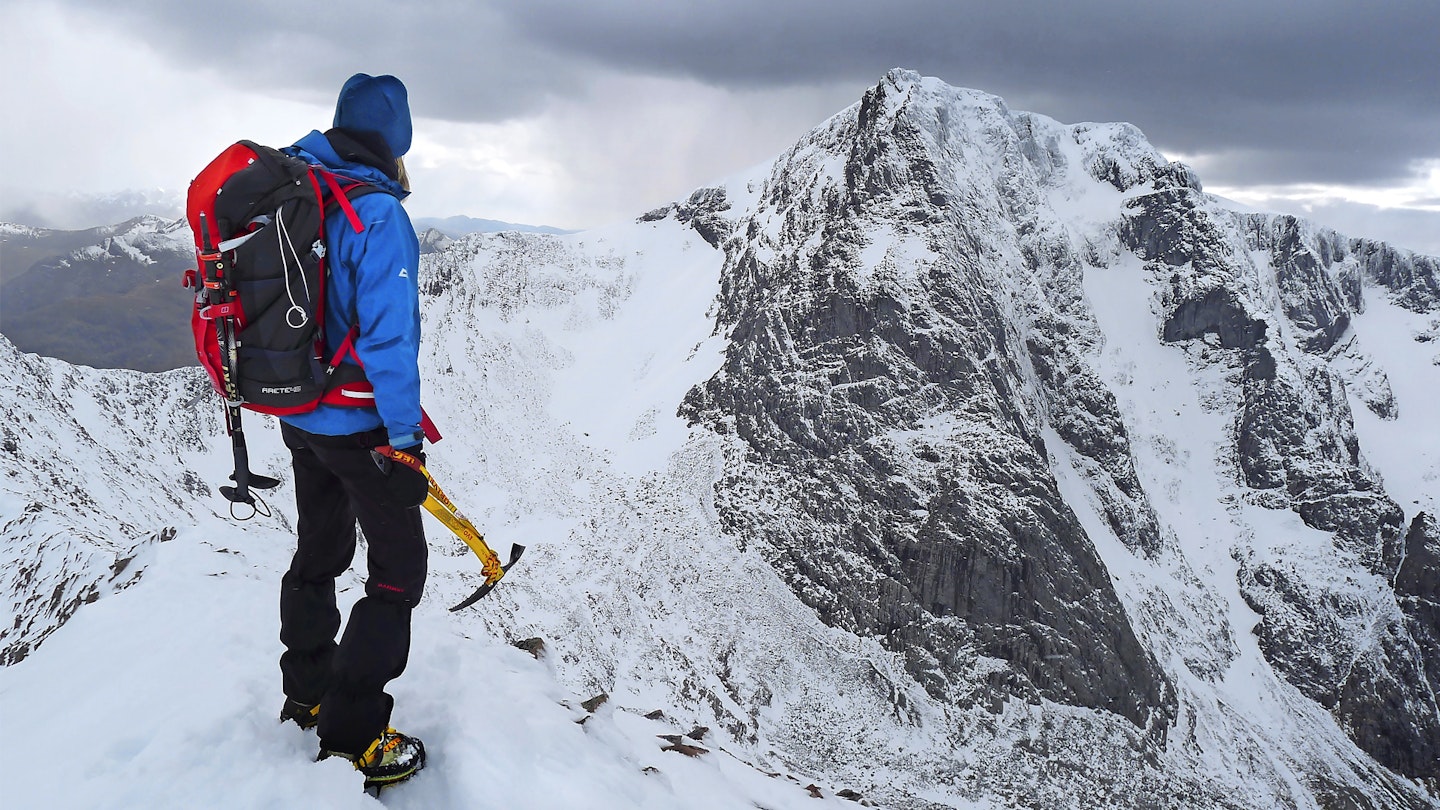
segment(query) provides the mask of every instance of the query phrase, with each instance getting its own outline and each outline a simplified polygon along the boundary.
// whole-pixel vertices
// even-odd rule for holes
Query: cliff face
[[[1433,559],[1406,553],[1406,517],[1362,452],[1351,414],[1351,397],[1385,420],[1398,408],[1388,379],[1350,328],[1369,292],[1416,312],[1436,311],[1436,262],[1284,217],[1235,213],[1210,200],[1189,168],[1164,161],[1132,127],[1062,124],[1009,110],[997,99],[896,72],[777,161],[741,211],[711,189],[675,209],[713,232],[717,218],[728,226],[722,275],[717,321],[729,341],[722,370],[688,396],[681,414],[741,443],[718,488],[722,519],[739,544],[757,544],[802,600],[830,624],[882,640],[932,695],[963,704],[1039,698],[1119,713],[1162,745],[1178,714],[1174,674],[1156,663],[1178,646],[1162,638],[1182,626],[1201,639],[1184,653],[1189,674],[1219,680],[1240,654],[1223,595],[1234,588],[1260,619],[1253,631],[1268,665],[1334,716],[1358,746],[1400,775],[1432,780],[1440,776],[1434,659],[1422,654],[1435,620],[1426,597],[1403,595],[1395,575],[1403,558],[1415,583],[1434,579]],[[1219,589],[1196,587],[1178,609],[1136,590],[1121,596],[1098,548],[1118,540],[1109,562],[1137,560],[1196,585],[1194,544],[1157,514],[1150,494],[1161,482],[1139,475],[1127,424],[1103,356],[1118,337],[1101,330],[1091,304],[1113,275],[1143,277],[1154,338],[1183,350],[1206,412],[1229,423],[1217,453],[1226,511],[1259,512],[1202,539],[1234,563],[1234,579]],[[1289,510],[1311,530],[1298,539],[1256,533],[1266,510]],[[1068,471],[1078,474],[1091,525],[1079,518]],[[1427,524],[1417,518],[1408,542],[1424,549]]]
[[[1172,689],[1135,637],[1103,564],[1049,470],[1044,432],[1051,411],[1117,487],[1109,516],[1138,549],[1158,544],[1158,533],[1127,458],[1124,429],[1103,389],[1070,374],[1086,330],[1063,312],[1075,290],[1020,289],[1023,277],[1082,264],[1058,222],[1044,220],[1038,202],[1049,174],[1060,170],[1059,135],[977,97],[934,98],[918,83],[901,80],[875,88],[855,110],[836,119],[777,162],[755,207],[735,223],[723,273],[719,321],[731,337],[723,370],[687,399],[686,414],[741,438],[749,451],[722,483],[727,525],[743,541],[761,542],[800,596],[831,624],[884,639],[934,695],[969,701],[1038,696],[1121,714],[1138,726],[1166,727],[1174,712]]]
[[[1421,314],[1438,311],[1436,261],[1361,239],[1347,239],[1287,216],[1229,214],[1210,207],[1195,189],[1137,198],[1128,204],[1121,233],[1125,246],[1147,261],[1147,270],[1160,282],[1164,341],[1181,342],[1213,335],[1228,352],[1215,360],[1235,373],[1225,394],[1235,410],[1234,447],[1243,497],[1269,508],[1290,510],[1321,535],[1295,557],[1240,549],[1239,581],[1244,599],[1262,618],[1254,630],[1270,664],[1304,694],[1332,711],[1360,747],[1401,775],[1432,780],[1440,776],[1440,716],[1435,699],[1440,667],[1416,642],[1433,634],[1433,619],[1419,603],[1403,598],[1396,574],[1406,554],[1406,515],[1364,456],[1351,409],[1351,395],[1381,420],[1394,420],[1399,410],[1387,374],[1376,366],[1350,325],[1364,309],[1366,288],[1398,306]],[[1423,553],[1410,561],[1412,581],[1434,579],[1437,571]],[[1410,543],[1424,549],[1424,514],[1415,514]],[[1407,405],[1429,415],[1420,425],[1435,431],[1432,406],[1412,401]],[[1318,556],[1326,571],[1318,578],[1297,558]],[[1428,375],[1423,367],[1400,370],[1404,374]]]

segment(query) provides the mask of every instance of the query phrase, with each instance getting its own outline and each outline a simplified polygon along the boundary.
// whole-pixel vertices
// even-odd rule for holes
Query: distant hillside
[[[87,366],[159,371],[195,364],[188,320],[190,297],[180,285],[181,274],[195,263],[189,233],[183,221],[144,216],[113,226],[66,232],[0,224],[0,329],[19,349]]]
[[[0,331],[21,350],[93,367],[161,371],[196,364],[189,325],[190,295],[179,285],[182,273],[195,265],[189,231],[184,220],[146,215],[115,225],[77,230],[56,230],[0,222]],[[423,253],[436,252],[467,233],[511,231],[562,234],[560,229],[457,216],[415,220]]]

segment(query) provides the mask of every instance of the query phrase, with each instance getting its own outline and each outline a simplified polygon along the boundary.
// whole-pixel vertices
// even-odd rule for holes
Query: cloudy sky
[[[409,162],[418,192],[409,204],[413,216],[472,216],[579,229],[627,218],[773,157],[817,123],[854,102],[890,68],[900,66],[1002,96],[1010,106],[1068,121],[1134,122],[1168,156],[1194,165],[1208,189],[1261,208],[1298,212],[1341,230],[1440,255],[1440,3],[1435,0],[1209,0],[979,1],[965,0],[735,0],[701,3],[684,0],[417,0],[408,3],[265,0],[219,5],[183,0],[0,0],[0,219],[37,218],[72,228],[106,212],[77,206],[74,193],[136,190],[176,200],[191,176],[225,145],[241,138],[279,145],[329,123],[335,92],[351,72],[394,73],[407,82],[418,126]]]

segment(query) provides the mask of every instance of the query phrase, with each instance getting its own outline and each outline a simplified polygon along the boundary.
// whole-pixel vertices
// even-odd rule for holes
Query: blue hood
[[[409,195],[398,183],[386,176],[384,172],[375,167],[346,160],[340,157],[324,133],[314,130],[291,146],[280,150],[284,153],[299,157],[309,163],[322,165],[334,173],[376,186],[388,192],[399,199],[403,199]]]

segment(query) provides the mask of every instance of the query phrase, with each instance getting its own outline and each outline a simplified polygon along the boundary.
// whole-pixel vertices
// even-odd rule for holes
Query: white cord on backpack
[[[291,241],[282,216],[281,208],[277,208],[275,219],[278,225],[277,232],[277,241],[280,245],[280,253],[287,297],[291,305],[286,314],[286,322],[291,328],[298,329],[303,327],[308,323],[309,315],[295,300],[290,281],[290,271],[285,254],[285,248],[289,248],[290,256],[294,259],[295,265],[300,274],[305,296],[308,302],[312,300],[302,263]]]

